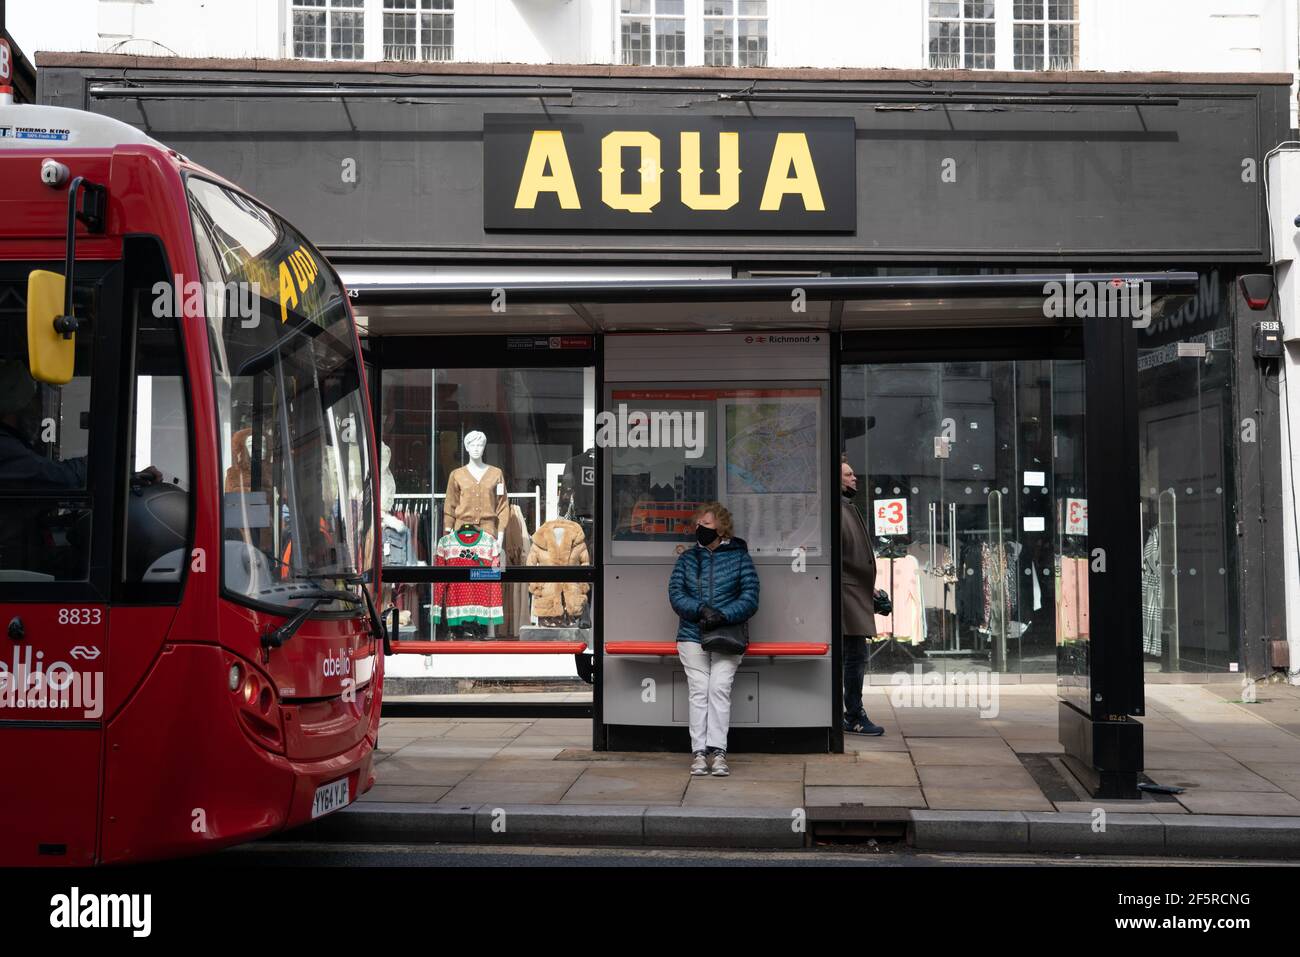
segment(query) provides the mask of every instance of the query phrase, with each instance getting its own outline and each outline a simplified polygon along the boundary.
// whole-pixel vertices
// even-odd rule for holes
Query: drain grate
[[[908,809],[895,807],[874,807],[857,804],[844,804],[833,806],[812,807],[806,808],[810,840],[814,844],[873,844],[881,845],[905,843],[911,817]]]

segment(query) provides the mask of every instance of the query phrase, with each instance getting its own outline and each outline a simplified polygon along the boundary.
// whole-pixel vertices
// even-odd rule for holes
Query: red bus
[[[0,98],[0,622],[8,636],[0,640],[0,865],[79,865],[163,858],[215,849],[298,825],[347,805],[372,785],[387,634],[373,600],[379,594],[377,456],[360,345],[346,291],[321,253],[288,222],[238,188],[123,123],[79,111],[6,103]]]

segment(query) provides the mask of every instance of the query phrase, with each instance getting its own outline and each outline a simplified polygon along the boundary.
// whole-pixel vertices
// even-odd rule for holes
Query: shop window
[[[719,501],[733,514],[736,530],[754,556],[822,555],[825,435],[821,388],[814,386],[760,387],[621,387],[611,390],[605,421],[597,433],[597,443],[613,447],[610,481],[611,555],[616,558],[663,558],[694,542],[694,513],[704,502]]]
[[[704,21],[704,63],[710,66],[766,66],[768,52],[767,23],[767,0],[705,0],[703,8]]]
[[[291,7],[292,48],[294,57],[308,59],[362,60],[365,55],[364,30],[364,0],[292,0]]]
[[[384,60],[404,61],[448,61],[454,59],[454,0],[384,0],[383,25]]]
[[[1201,276],[1197,296],[1174,313],[1157,319],[1138,333],[1138,411],[1142,515],[1142,643],[1146,670],[1158,672],[1232,672],[1240,666],[1237,596],[1232,585],[1235,553],[1236,495],[1233,476],[1232,349],[1227,293],[1233,281],[1212,272]]]
[[[929,67],[939,69],[995,69],[995,3],[991,0],[929,0],[928,45]]]
[[[981,672],[1056,674],[1072,683],[1087,676],[1089,636],[1083,360],[1026,358],[1017,360],[888,362],[841,366],[841,433],[847,463],[857,476],[857,495],[851,500],[871,544],[871,557],[858,547],[859,581],[874,566],[874,587],[891,595],[892,611],[874,617],[869,670],[881,674],[917,669],[954,675]]]
[[[622,64],[629,65],[681,66],[686,64],[686,33],[685,0],[620,0],[618,32]]]
[[[1077,0],[1013,0],[1013,64],[1015,70],[1073,70],[1077,61],[1078,24]]]

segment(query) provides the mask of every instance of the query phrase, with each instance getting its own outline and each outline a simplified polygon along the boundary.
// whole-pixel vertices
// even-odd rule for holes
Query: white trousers
[[[735,675],[743,656],[706,652],[698,642],[677,641],[679,658],[684,668],[688,687],[689,725],[692,751],[703,751],[710,748],[726,751],[731,707],[731,693]]]

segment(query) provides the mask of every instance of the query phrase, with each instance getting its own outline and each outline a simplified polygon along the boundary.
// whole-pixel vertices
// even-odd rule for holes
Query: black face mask
[[[706,547],[710,545],[718,538],[718,534],[716,530],[705,526],[697,526],[696,534],[697,542],[702,546]]]
[[[857,489],[849,487],[842,487],[842,496],[846,499],[851,500],[855,498],[857,494]]]

